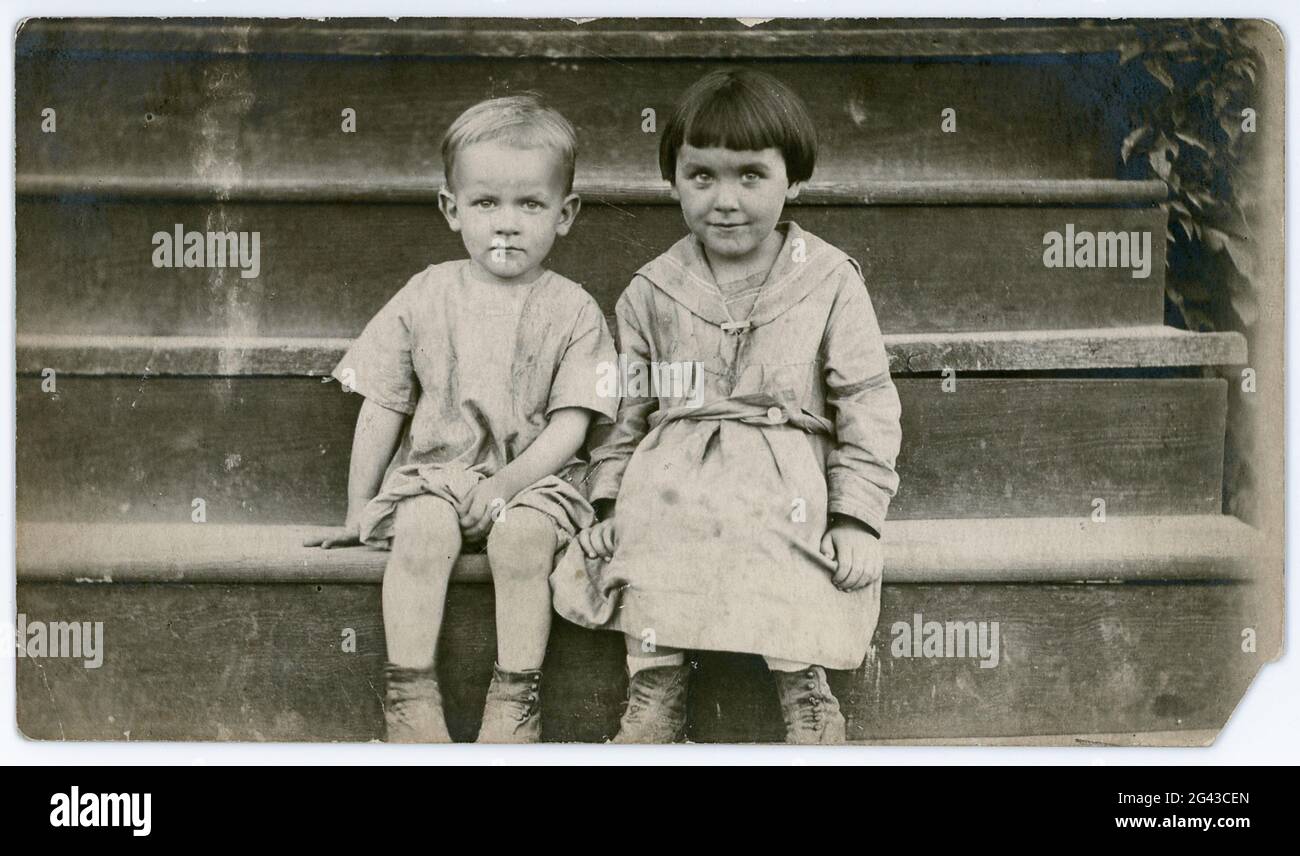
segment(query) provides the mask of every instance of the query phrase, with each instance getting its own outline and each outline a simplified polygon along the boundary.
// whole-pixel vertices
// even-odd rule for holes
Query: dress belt
[[[685,405],[656,411],[648,418],[648,427],[651,431],[663,424],[681,419],[706,420],[733,420],[748,424],[772,426],[783,425],[800,429],[808,433],[834,435],[834,424],[824,417],[806,412],[802,409],[780,404],[769,394],[757,393],[720,399],[698,406]]]

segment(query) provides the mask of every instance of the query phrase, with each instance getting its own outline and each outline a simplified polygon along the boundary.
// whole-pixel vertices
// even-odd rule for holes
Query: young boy
[[[683,648],[762,654],[774,676],[790,743],[831,743],[845,740],[845,723],[824,668],[853,669],[862,664],[878,618],[883,553],[879,539],[887,508],[899,482],[894,467],[901,440],[900,407],[876,317],[857,264],[843,252],[778,217],[814,171],[816,133],[801,99],[776,79],[756,71],[713,72],[690,86],[662,132],[659,164],[692,233],[639,271],[616,305],[620,345],[632,365],[651,362],[700,365],[694,401],[668,395],[623,399],[610,438],[592,454],[591,496],[603,520],[578,536],[551,577],[559,614],[583,626],[618,630],[625,635],[630,698],[615,742],[668,742],[683,735],[689,670]]]
[[[388,658],[385,715],[389,742],[449,742],[434,666],[449,577],[463,544],[484,542],[494,581],[498,656],[478,736],[478,742],[535,742],[540,736],[539,692],[552,611],[547,579],[558,550],[595,517],[586,499],[561,473],[573,471],[590,422],[611,422],[618,400],[596,394],[598,366],[616,361],[612,340],[597,304],[580,286],[541,267],[557,236],[567,235],[580,206],[572,189],[577,143],[571,124],[532,95],[487,100],[468,109],[451,125],[441,146],[446,179],[438,203],[451,229],[461,235],[469,258],[431,266],[411,279],[367,325],[332,374],[365,398],[354,432],[345,526],[307,541],[326,548],[361,543],[392,547],[383,580],[382,605]]]

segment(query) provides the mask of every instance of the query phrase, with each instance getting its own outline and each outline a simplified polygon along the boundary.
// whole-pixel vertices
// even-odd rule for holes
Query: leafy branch
[[[1151,172],[1168,186],[1168,210],[1166,295],[1183,327],[1196,330],[1212,330],[1228,308],[1244,326],[1253,323],[1257,309],[1252,289],[1253,257],[1245,194],[1252,183],[1246,180],[1258,100],[1257,77],[1263,60],[1249,40],[1249,22],[1199,20],[1157,25],[1142,30],[1134,41],[1121,47],[1120,63],[1135,69],[1131,128],[1121,145],[1121,159],[1127,164],[1144,158]]]

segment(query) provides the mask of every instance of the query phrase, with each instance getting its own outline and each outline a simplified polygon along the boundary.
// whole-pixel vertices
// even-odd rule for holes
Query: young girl
[[[541,669],[551,623],[549,576],[557,551],[594,518],[589,502],[563,476],[582,466],[575,457],[592,420],[612,422],[614,400],[597,394],[597,373],[617,358],[599,306],[580,286],[542,267],[557,237],[567,234],[580,206],[572,187],[577,143],[570,123],[531,95],[486,100],[466,110],[449,128],[442,149],[446,181],[438,202],[451,229],[460,233],[469,258],[435,265],[414,276],[370,322],[332,374],[364,397],[352,448],[347,522],[342,529],[307,540],[308,545],[339,546],[363,542],[393,549],[383,577],[382,607],[388,657],[385,717],[390,742],[449,742],[434,665],[448,582],[463,543],[485,543],[494,583],[498,655],[478,737],[480,742],[533,742],[539,738]]]
[[[900,407],[876,318],[858,266],[847,254],[778,217],[814,170],[816,133],[800,98],[773,77],[752,70],[706,74],[686,92],[663,132],[659,162],[691,233],[637,273],[615,308],[621,345],[630,366],[691,366],[701,387],[687,396],[625,397],[608,441],[592,453],[590,496],[602,521],[580,533],[551,577],[557,611],[575,624],[625,633],[630,697],[615,742],[669,742],[683,735],[688,674],[683,648],[760,653],[775,676],[790,743],[842,743],[846,725],[823,668],[854,669],[863,661],[878,619],[882,554],[879,539],[888,504],[899,483],[894,467],[901,440]]]

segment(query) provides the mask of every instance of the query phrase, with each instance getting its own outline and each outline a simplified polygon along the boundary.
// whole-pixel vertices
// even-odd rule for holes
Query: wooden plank
[[[1099,523],[1085,517],[1049,518],[889,521],[886,532],[886,578],[892,583],[1042,582],[1252,579],[1260,575],[1263,546],[1260,532],[1225,514],[1116,518]],[[191,583],[380,583],[389,553],[367,547],[323,550],[301,546],[316,527],[274,525],[58,523],[17,523],[17,572],[22,582]],[[457,583],[489,583],[492,577],[484,553],[462,555],[453,577]]]
[[[832,686],[847,713],[851,740],[1009,737],[1084,734],[1221,728],[1263,659],[1240,653],[1240,628],[1259,624],[1262,606],[1249,585],[885,585],[874,647],[862,669],[831,674]],[[67,585],[22,582],[17,589],[18,608],[28,621],[104,621],[104,659],[99,669],[84,669],[81,659],[17,659],[17,725],[30,739],[371,741],[382,736],[381,696],[384,649],[378,585]],[[624,692],[622,643],[615,634],[589,632],[557,620],[549,647],[543,696],[544,737],[551,741],[601,741],[615,732]],[[779,740],[782,733],[775,695],[762,661],[749,656],[705,653],[697,657],[690,708],[690,738],[698,742]],[[453,737],[473,738],[494,656],[492,589],[486,586],[452,586],[442,640],[441,675]],[[912,624],[917,613],[925,620],[998,623],[998,665],[983,669],[973,657],[894,657],[894,623]],[[345,629],[355,631],[356,653],[339,650]]]
[[[951,369],[962,371],[1024,371],[1225,365],[1245,364],[1246,344],[1242,334],[1231,332],[1197,333],[1166,327],[1135,327],[1085,330],[1025,331],[963,333],[885,334],[891,372],[897,376]],[[346,352],[350,339],[91,336],[26,334],[17,336],[17,373],[37,376],[47,367],[67,375],[196,376],[273,376],[326,377]]]
[[[1112,52],[1137,37],[1138,27],[1106,21],[963,20],[805,20],[785,18],[749,27],[729,19],[605,19],[578,24],[568,20],[518,19],[404,19],[393,21],[336,18],[323,21],[271,20],[234,24],[211,21],[177,20],[141,22],[128,19],[31,21],[20,31],[16,48],[19,55],[81,51],[172,52],[230,54],[317,54],[326,56],[421,57],[673,58],[973,56],[1098,52]]]
[[[349,449],[360,399],[313,379],[249,378],[60,378],[54,394],[43,393],[39,377],[20,377],[17,386],[17,517],[29,521],[189,522],[193,498],[204,498],[209,523],[326,523],[343,519]],[[1087,517],[1100,497],[1111,516],[1220,513],[1226,383],[1218,379],[995,379],[958,377],[955,392],[944,393],[939,378],[899,378],[904,443],[897,463],[902,485],[890,508],[892,519],[1055,516]]]
[[[61,199],[214,200],[229,202],[321,202],[437,204],[440,184],[425,177],[382,176],[347,182],[325,174],[297,178],[217,181],[202,177],[173,177],[150,175],[34,174],[17,176],[16,189],[20,197],[56,197]],[[811,205],[1116,205],[1162,202],[1167,198],[1167,186],[1160,180],[1076,179],[890,179],[846,178],[836,181],[811,180],[793,203],[796,208]],[[658,177],[635,176],[629,179],[579,169],[574,188],[587,204],[676,205],[668,184]]]
[[[464,257],[464,247],[434,207],[405,205],[89,202],[75,204],[25,198],[17,208],[17,329],[25,334],[208,336],[354,336],[407,279],[431,263]],[[950,206],[808,206],[786,212],[805,228],[848,252],[861,263],[884,332],[907,333],[1146,326],[1163,324],[1164,214],[1157,208]],[[582,211],[571,234],[558,242],[547,263],[555,270],[585,285],[608,314],[635,271],[684,235],[680,210],[666,206],[591,205]],[[237,268],[154,268],[152,235],[180,224],[187,229],[259,233],[260,265],[257,278],[243,278]],[[1064,231],[1068,223],[1078,232],[1149,232],[1151,251],[1149,275],[1137,279],[1129,268],[1045,268],[1044,234]]]
[[[323,175],[344,186],[382,181],[441,181],[440,142],[451,121],[467,107],[489,96],[528,90],[540,92],[576,125],[584,172],[651,184],[658,180],[658,132],[643,132],[643,110],[653,109],[662,130],[675,101],[690,84],[721,63],[707,60],[654,61],[530,59],[315,58],[298,54],[276,56],[107,53],[57,53],[19,57],[16,66],[16,168],[19,175],[155,178],[163,184],[191,180],[232,190],[253,182],[305,182]],[[1009,62],[914,60],[752,61],[786,82],[806,100],[818,129],[818,180],[831,182],[871,179],[1114,179],[1124,175],[1118,152],[1129,129],[1125,94],[1132,86],[1112,56],[1082,55]],[[41,132],[41,110],[55,104],[59,114],[57,134]],[[957,111],[958,133],[943,132],[940,113],[947,107]],[[342,109],[356,110],[356,133],[342,132]]]

